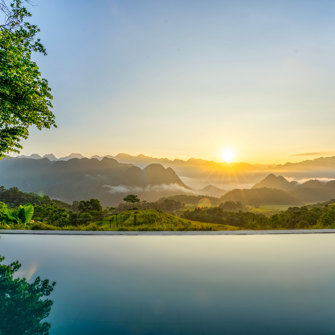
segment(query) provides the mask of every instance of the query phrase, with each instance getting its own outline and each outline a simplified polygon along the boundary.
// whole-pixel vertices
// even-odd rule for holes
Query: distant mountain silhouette
[[[41,159],[42,157],[38,154],[32,154],[28,156],[22,155],[21,155],[16,158],[24,158],[37,159]]]
[[[302,203],[299,200],[287,192],[279,189],[261,188],[254,188],[252,189],[236,189],[228,192],[223,196],[219,199],[223,202],[226,201],[230,201],[241,202],[242,204],[246,204],[255,206],[262,205],[298,205]]]
[[[59,160],[69,160],[75,158],[82,159],[80,158],[85,158],[82,154],[78,153],[72,153],[66,156],[58,158],[52,153],[49,153],[42,156],[38,154],[24,155],[20,155],[14,158],[21,158],[38,159],[47,158],[52,161]],[[94,158],[99,157],[100,160],[104,157],[96,156],[91,157]]]
[[[166,164],[174,169],[179,175],[192,176],[199,176],[210,171],[214,173],[210,176],[214,179],[218,176],[223,175],[226,180],[230,178],[225,174],[233,169],[234,169],[238,176],[242,175],[242,181],[245,180],[249,182],[258,178],[261,174],[265,175],[271,173],[280,174],[286,176],[292,176],[294,175],[307,178],[315,176],[324,177],[335,177],[335,156],[331,157],[322,157],[311,160],[307,160],[299,162],[280,164],[254,164],[239,162],[231,163],[229,164],[201,159],[191,158],[187,160],[162,158],[158,158],[142,155],[142,154],[135,156],[123,153],[122,153],[115,156],[119,162],[129,163],[139,165],[146,165],[150,163],[160,163],[165,166]],[[236,179],[236,175],[230,177]]]
[[[299,180],[305,178],[335,178],[335,157],[323,157],[294,163],[276,164],[253,164],[238,162],[227,164],[222,162],[218,162],[201,159],[193,158],[186,160],[150,157],[142,154],[136,155],[132,155],[125,153],[120,153],[114,156],[109,155],[103,156],[96,155],[92,157],[101,160],[105,157],[110,158],[115,158],[120,163],[130,164],[143,168],[151,164],[160,164],[165,168],[170,167],[182,178],[186,178],[188,185],[197,189],[199,184],[204,185],[208,184],[215,185],[222,185],[226,189],[232,186],[241,188],[247,185],[254,184],[269,174],[274,174]],[[61,160],[68,160],[72,158],[82,158],[82,154],[71,154],[67,156],[59,158]],[[41,157],[37,154],[28,157],[33,158],[40,159]],[[265,185],[259,185],[255,188],[260,188],[265,187]],[[282,184],[281,189],[286,190]]]
[[[220,202],[229,201],[239,201],[245,204],[257,205],[268,204],[276,204],[295,205],[326,201],[335,197],[335,180],[324,182],[317,180],[309,180],[303,183],[299,183],[295,181],[288,181],[284,176],[271,173],[266,176],[249,189],[237,189],[227,192],[213,185],[209,185],[199,190],[193,190],[186,186],[174,169],[157,162],[140,167],[127,163],[120,163],[115,158],[99,157],[90,159],[86,158],[79,159],[70,157],[83,157],[79,154],[74,153],[61,159],[54,160],[55,156],[51,154],[44,155],[49,158],[41,158],[37,155],[32,155],[32,158],[7,158],[0,161],[0,185],[7,187],[17,186],[22,190],[27,192],[44,193],[54,198],[70,202],[74,200],[83,200],[91,198],[98,198],[105,205],[117,204],[126,194],[133,193],[137,194],[144,200],[153,201],[163,197],[174,195],[201,196],[220,198]],[[189,172],[194,178],[198,174],[192,175],[197,164],[207,164],[203,160],[191,159],[187,161],[173,160],[174,165],[179,167],[185,173]],[[133,155],[119,154],[118,159],[132,159]],[[150,158],[140,154],[136,159],[143,162]]]
[[[335,165],[335,156],[330,156],[332,157],[321,157],[310,160],[306,160],[299,162],[295,162],[293,163],[289,162],[281,165],[277,165],[277,167],[283,167],[286,169],[295,170],[299,169],[301,170],[312,169],[316,170],[334,169]]]
[[[59,160],[68,160],[76,158],[78,159],[85,158],[82,154],[78,153],[71,153],[70,155],[63,157],[59,158]]]
[[[214,197],[220,197],[226,193],[226,191],[222,189],[212,185],[209,185],[197,191],[198,194],[200,195]]]
[[[335,181],[323,182],[316,180],[311,180],[296,186],[297,187],[290,193],[294,196],[302,200],[302,202],[307,203],[320,202],[329,200],[335,197]]]
[[[187,160],[162,158],[158,158],[142,155],[142,154],[135,156],[123,153],[115,156],[118,161],[122,163],[134,164],[138,166],[143,167],[152,163],[157,163],[161,164],[165,167],[171,167],[181,177],[186,177],[197,181],[201,180],[203,184],[215,184],[220,185],[237,183],[241,185],[255,183],[269,174],[278,174],[284,177],[289,177],[298,179],[307,178],[335,178],[335,157],[323,157],[294,163],[276,164],[253,164],[238,162],[229,164],[201,159],[191,158]],[[288,189],[291,187],[288,184]]]
[[[54,154],[50,153],[51,154],[47,154],[43,155],[43,158],[46,158],[50,160],[50,161],[54,161],[58,159],[57,158]]]
[[[255,184],[252,188],[255,189],[263,188],[278,189],[282,190],[287,191],[293,190],[296,186],[297,184],[298,183],[294,181],[292,182],[287,181],[283,176],[277,176],[273,174],[269,174],[269,175],[259,182]]]
[[[290,182],[286,180],[283,176],[277,176],[270,174],[262,180],[254,185],[251,189],[268,188],[282,190],[287,191],[289,195],[303,203],[307,204],[308,203],[319,202],[326,201],[332,198],[335,198],[335,180],[327,182],[323,182],[317,179],[309,180],[303,183],[299,183],[295,181]]]
[[[7,187],[11,187],[15,186],[26,192],[44,193],[54,198],[70,202],[77,200],[83,200],[91,198],[98,198],[105,205],[117,204],[127,193],[135,193],[140,195],[143,199],[152,200],[156,200],[161,197],[175,194],[179,194],[190,191],[188,187],[184,184],[175,172],[170,168],[165,168],[159,164],[152,164],[142,169],[130,164],[123,164],[114,159],[108,158],[104,158],[100,161],[96,159],[88,159],[88,158],[51,161],[47,158],[39,159],[15,158],[7,158],[0,161],[0,185]]]
[[[94,155],[90,157],[92,158],[90,159],[93,159],[102,160],[104,157],[98,155]]]

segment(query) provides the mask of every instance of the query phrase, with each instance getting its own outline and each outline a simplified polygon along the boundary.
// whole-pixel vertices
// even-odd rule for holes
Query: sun
[[[221,154],[221,157],[224,162],[229,163],[233,162],[233,161],[235,157],[235,153],[233,149],[224,149]]]

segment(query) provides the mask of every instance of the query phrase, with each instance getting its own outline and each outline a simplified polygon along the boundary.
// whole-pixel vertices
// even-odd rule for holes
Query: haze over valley
[[[219,203],[227,201],[233,201],[255,206],[262,205],[300,205],[328,200],[335,197],[335,157],[321,157],[316,159],[292,163],[267,165],[230,162],[232,163],[217,162],[191,158],[187,160],[158,158],[141,155],[134,156],[127,154],[110,155],[105,157],[95,156],[88,158],[78,153],[74,153],[58,158],[52,154],[42,156],[35,154],[28,156],[8,157],[0,161],[0,185],[7,187],[17,187],[23,191],[49,195],[53,198],[68,202],[84,199],[97,198],[106,206],[117,205],[126,194],[134,193],[139,195],[142,200],[151,201],[156,201],[161,198],[180,195],[212,197],[212,203]]]

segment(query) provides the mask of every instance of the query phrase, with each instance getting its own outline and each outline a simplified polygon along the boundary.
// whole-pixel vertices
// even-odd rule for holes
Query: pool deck
[[[299,229],[295,230],[251,230],[229,231],[77,231],[43,230],[0,230],[0,234],[14,234],[37,235],[91,235],[114,236],[174,236],[178,235],[182,236],[203,235],[261,235],[294,234],[330,234],[335,233],[335,229]]]

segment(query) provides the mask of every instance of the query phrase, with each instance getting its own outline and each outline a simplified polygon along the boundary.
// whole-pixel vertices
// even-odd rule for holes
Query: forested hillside
[[[0,185],[7,187],[17,187],[22,190],[28,192],[42,193],[54,198],[64,201],[70,202],[77,200],[96,198],[100,200],[104,205],[117,205],[127,193],[138,193],[143,199],[150,200],[158,200],[160,197],[187,192],[188,188],[171,168],[165,168],[159,164],[152,164],[142,169],[132,165],[119,163],[115,159],[105,158],[101,160],[84,158],[80,159],[71,159],[67,161],[51,161],[47,158],[39,159],[13,158],[7,158],[0,161]]]

